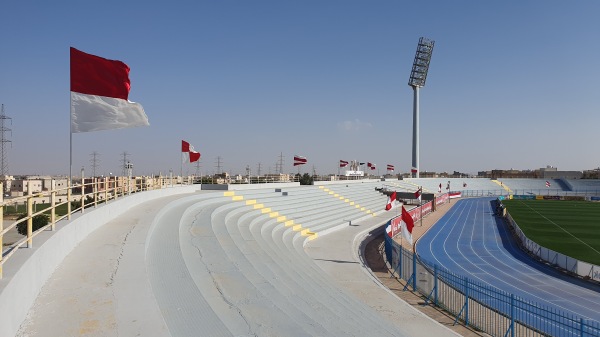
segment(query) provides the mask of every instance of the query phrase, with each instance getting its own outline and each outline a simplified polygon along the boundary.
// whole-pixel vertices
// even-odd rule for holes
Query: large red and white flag
[[[348,165],[348,161],[340,160],[339,167],[342,168],[347,166]]]
[[[421,186],[415,193],[414,196],[415,194],[415,199],[416,199],[420,202],[421,202],[422,188]]]
[[[387,164],[387,170],[390,171],[394,171],[395,167],[393,166],[395,165]]]
[[[295,155],[294,158],[294,166],[303,165],[307,163],[307,161],[306,157]]]
[[[371,170],[375,170],[376,168],[376,164],[368,162],[367,165]]]
[[[70,52],[71,128],[71,133],[87,132],[149,125],[148,119],[143,108],[140,104],[129,101],[128,97],[130,89],[129,73],[130,69],[126,64],[120,61],[107,59],[83,52],[71,47]]]
[[[412,246],[413,242],[412,234],[414,226],[414,222],[413,219],[406,209],[402,205],[402,213],[401,217],[403,223],[401,231],[404,238],[405,238]]]
[[[385,210],[388,211],[392,209],[396,206],[397,199],[397,195],[395,190],[388,198],[387,205],[386,203]]]
[[[190,163],[200,160],[201,154],[193,149],[195,148],[187,142],[183,140],[182,141],[182,153],[185,159],[186,157]]]

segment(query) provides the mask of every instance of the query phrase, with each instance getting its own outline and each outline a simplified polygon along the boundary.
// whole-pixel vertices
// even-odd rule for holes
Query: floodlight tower
[[[408,85],[412,87],[414,92],[413,107],[413,137],[412,160],[412,165],[411,172],[413,178],[419,178],[419,89],[425,85],[427,74],[435,41],[422,37],[420,37],[414,60],[412,69],[409,80]]]

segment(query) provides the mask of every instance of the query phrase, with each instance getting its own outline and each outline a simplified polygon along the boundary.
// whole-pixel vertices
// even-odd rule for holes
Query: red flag
[[[547,188],[548,186],[548,189],[551,185],[549,181],[546,181],[545,183]]]
[[[343,160],[340,160],[339,168],[340,166],[340,168],[345,167],[348,165],[348,162]]]
[[[397,195],[395,190],[388,198],[388,201],[385,207],[385,210],[388,211],[392,209],[396,206],[396,203]]]
[[[182,141],[182,153],[188,158],[190,163],[200,160],[201,154],[193,149],[195,148],[187,142],[183,140]]]
[[[71,133],[96,131],[149,125],[148,120],[143,108],[140,104],[129,101],[128,97],[130,89],[129,73],[130,69],[126,64],[120,61],[107,59],[83,52],[71,47],[70,52],[70,79],[71,101]]]
[[[395,165],[387,164],[387,170],[390,171],[394,171],[395,167],[393,166]]]
[[[307,161],[306,157],[295,155],[294,158],[294,166],[303,165],[307,163]]]
[[[367,166],[372,170],[375,170],[376,168],[376,164],[368,162]]]
[[[413,219],[403,206],[402,207],[402,213],[401,218],[405,225],[403,226],[402,227],[402,234],[408,242],[412,245],[413,242],[412,233],[414,227],[414,223]]]

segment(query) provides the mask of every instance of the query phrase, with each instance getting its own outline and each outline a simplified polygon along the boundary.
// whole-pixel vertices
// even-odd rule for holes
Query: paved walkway
[[[83,241],[64,261],[44,286],[17,336],[179,336],[168,323],[180,310],[184,316],[184,307],[178,307],[174,301],[166,310],[163,304],[166,300],[164,290],[157,295],[156,290],[162,280],[184,278],[184,275],[166,273],[162,276],[157,274],[160,255],[148,255],[150,231],[154,220],[164,205],[183,196],[172,196],[145,203],[131,209],[126,215],[106,224]],[[320,237],[305,247],[306,258],[318,265],[341,290],[369,306],[393,326],[411,336],[450,336],[453,332],[416,310],[384,288],[370,272],[362,268],[358,248],[362,239],[371,229],[380,225],[386,219],[378,216],[325,236]],[[207,232],[195,225],[190,230],[197,235],[192,243],[203,242],[198,248],[206,247],[215,240],[208,240]],[[223,241],[226,237],[221,227],[214,228],[214,233]],[[220,318],[230,325],[238,319],[238,317]],[[241,231],[239,239],[233,236],[231,240],[238,240],[251,233]],[[275,332],[244,335],[282,335]],[[329,325],[324,323],[322,327],[312,327],[312,329],[328,329]],[[208,263],[205,268],[218,268],[217,264]],[[268,264],[264,266],[273,269],[285,267]],[[237,305],[251,305],[252,299],[242,302]],[[189,257],[204,259],[208,257],[201,254]],[[255,271],[241,270],[250,274],[259,276]],[[194,335],[201,335],[205,332],[200,328]],[[270,315],[274,317],[282,313],[273,311]],[[351,311],[362,312],[355,308],[347,308]],[[328,311],[315,306],[314,310]],[[260,322],[248,322],[250,326]],[[217,299],[208,297],[209,302]],[[195,279],[198,284],[203,279]],[[290,254],[299,254],[291,250]],[[164,284],[166,290],[170,284]],[[270,310],[277,310],[274,305]]]

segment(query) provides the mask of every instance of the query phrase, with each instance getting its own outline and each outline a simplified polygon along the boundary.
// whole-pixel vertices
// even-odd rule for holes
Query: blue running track
[[[459,275],[465,276],[472,280],[493,286],[527,300],[567,313],[572,313],[586,319],[600,321],[600,286],[568,276],[546,265],[536,261],[520,250],[510,232],[507,224],[501,218],[494,216],[492,205],[493,198],[462,199],[430,229],[418,242],[416,247],[420,258],[443,267]]]

